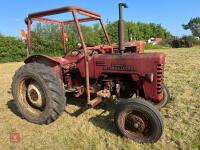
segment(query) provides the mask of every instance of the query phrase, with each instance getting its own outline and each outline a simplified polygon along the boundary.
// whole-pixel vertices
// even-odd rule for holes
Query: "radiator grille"
[[[164,68],[163,64],[157,64],[157,94],[161,94],[162,90],[163,76],[163,72]]]

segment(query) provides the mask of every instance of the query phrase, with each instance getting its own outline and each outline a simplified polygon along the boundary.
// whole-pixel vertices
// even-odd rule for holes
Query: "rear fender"
[[[41,64],[45,64],[43,65],[50,67],[51,72],[55,73],[61,80],[63,80],[62,73],[62,69],[61,65],[62,66],[60,62],[57,60],[51,57],[42,55],[33,55],[29,57],[23,62],[26,64],[36,62]]]

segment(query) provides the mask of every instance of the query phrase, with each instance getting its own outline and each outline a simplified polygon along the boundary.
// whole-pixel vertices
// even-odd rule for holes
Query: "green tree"
[[[60,26],[56,25],[46,24],[39,23],[35,25],[32,32],[31,31],[32,47],[32,53],[37,54],[47,54],[53,56],[62,55],[63,53],[63,46],[61,37],[61,33]]]
[[[42,23],[38,23],[33,26],[33,30],[31,31],[32,49],[32,54],[41,54],[53,56],[63,56],[63,41],[62,37],[61,28],[59,25],[46,24]],[[146,40],[151,37],[160,37],[164,39],[169,37],[170,33],[160,25],[153,23],[131,22],[125,22],[125,40],[128,41],[128,29],[131,29],[133,32],[133,39],[138,40]],[[23,61],[26,57],[26,45],[19,39],[12,37],[8,37],[0,34],[0,62],[19,61]],[[85,24],[81,24],[82,33],[83,33],[85,41],[88,46],[92,46],[102,44],[107,44],[104,33],[100,25],[98,24],[89,25]],[[78,48],[78,43],[80,43],[80,39],[75,24],[65,26],[65,30],[68,36],[67,47],[69,53],[73,50]],[[118,25],[117,21],[107,23],[106,27],[112,43],[118,43]]]
[[[14,37],[2,36],[0,36],[0,62],[5,62],[18,61],[22,61],[26,56],[25,44],[20,40]]]
[[[32,33],[32,47],[34,54],[46,54],[54,56],[61,55],[63,54],[63,41],[61,31],[61,27],[58,25],[47,24],[41,23],[39,23],[34,26]],[[151,37],[160,37],[164,39],[168,37],[171,34],[159,24],[136,22],[138,23],[132,22],[125,22],[125,40],[128,41],[128,29],[131,29],[133,32],[133,39],[136,40],[147,40]],[[104,33],[100,25],[98,23],[93,25],[81,24],[81,27],[82,31],[86,44],[89,46],[93,46],[101,44],[107,44]],[[68,36],[67,47],[69,53],[73,50],[78,48],[78,43],[80,43],[80,39],[77,30],[76,25],[72,24],[70,25],[65,26],[65,32],[66,32]],[[107,30],[112,43],[118,43],[118,23],[119,22],[115,21],[107,24],[106,27]]]
[[[118,25],[117,21],[113,22],[110,22],[106,25],[107,31],[111,40],[113,43],[117,43],[118,41]]]
[[[138,22],[137,23],[133,22],[125,22],[125,40],[128,41],[128,29],[131,29],[133,32],[133,39],[138,40],[147,40],[151,37],[159,37],[164,39],[168,38],[171,34],[164,28],[159,24],[150,23],[146,23]],[[112,22],[108,24],[107,23],[106,27],[108,31],[110,37],[112,41],[113,42],[117,43],[118,41],[118,26],[117,22]]]
[[[191,18],[189,22],[187,23],[189,24],[184,24],[182,25],[185,30],[189,30],[187,29],[191,30],[191,31],[194,37],[195,36],[200,37],[200,17],[195,17],[197,18]]]

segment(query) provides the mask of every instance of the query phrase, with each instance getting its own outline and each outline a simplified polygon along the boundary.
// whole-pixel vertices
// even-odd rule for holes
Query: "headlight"
[[[153,73],[147,73],[149,74],[145,74],[145,78],[147,82],[152,83],[153,81],[153,75],[154,77]]]

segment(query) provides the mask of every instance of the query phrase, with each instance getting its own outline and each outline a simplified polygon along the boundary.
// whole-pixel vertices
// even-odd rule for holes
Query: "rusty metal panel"
[[[84,18],[78,19],[79,23],[83,22],[94,21],[98,19],[94,18],[90,18],[92,17],[88,18]],[[66,20],[68,21],[63,21],[63,22],[65,25],[68,24],[74,23],[74,20]]]
[[[89,77],[90,79],[89,75],[89,71],[88,60],[87,48],[84,40],[83,35],[81,31],[81,28],[79,23],[75,12],[73,10],[72,12],[73,16],[75,21],[75,23],[77,27],[78,33],[80,37],[81,42],[83,47],[84,52],[85,68],[84,67],[85,71],[86,82],[86,86],[87,100],[89,104],[90,102],[90,92],[89,88],[90,90]]]
[[[53,9],[48,10],[34,13],[29,14],[28,17],[30,18],[34,18],[53,15],[64,13],[67,12],[72,12],[72,11],[76,12],[85,13],[83,14],[88,16],[89,14],[89,17],[99,18],[102,17],[98,14],[94,12],[87,10],[81,8],[77,6],[70,6],[68,7],[64,7]]]
[[[32,20],[33,20],[41,22],[48,23],[59,24],[59,26],[62,22],[56,20],[45,18],[37,17],[39,18],[32,18]]]

